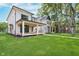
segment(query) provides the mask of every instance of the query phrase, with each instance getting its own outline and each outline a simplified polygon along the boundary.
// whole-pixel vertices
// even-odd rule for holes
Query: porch
[[[18,22],[17,20],[16,27],[17,27],[16,31],[16,35],[24,36],[35,35],[41,34],[45,34],[43,30],[43,27],[41,26],[45,25],[45,24],[37,22],[31,21],[19,20]]]

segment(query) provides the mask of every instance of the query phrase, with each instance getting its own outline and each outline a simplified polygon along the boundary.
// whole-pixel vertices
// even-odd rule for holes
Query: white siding
[[[16,11],[16,22],[21,19],[21,14],[20,13]],[[19,35],[20,33],[20,28],[18,24],[16,26],[16,35]]]
[[[16,11],[12,10],[8,18],[8,33],[10,33],[10,29],[9,24],[12,24],[13,26],[12,34],[15,34],[15,12]]]
[[[20,13],[16,11],[16,21],[20,20],[21,18],[21,14]]]
[[[22,16],[20,15],[22,14],[28,16],[28,20],[31,20],[32,16],[31,14],[23,12],[24,11],[17,10],[17,13],[20,13],[18,15]]]
[[[21,19],[21,14],[27,15],[28,16],[28,20],[31,20],[32,16],[32,15],[26,12],[18,10],[18,9],[13,10],[15,9],[12,9],[12,10],[8,18],[8,33],[10,33],[10,29],[9,24],[12,24],[13,25],[13,29],[11,33],[11,34],[15,34],[16,33],[16,35],[20,34],[20,28],[17,24],[15,28],[15,23],[19,20]],[[15,17],[16,15],[16,20],[15,21]],[[16,10],[16,13],[15,15],[15,11]],[[17,32],[15,32],[15,31],[16,31]]]
[[[44,20],[40,20],[40,22],[46,24],[46,25],[41,26],[42,30],[42,33],[48,33],[48,26],[49,26],[51,25],[47,23],[50,22],[48,19],[42,19]]]

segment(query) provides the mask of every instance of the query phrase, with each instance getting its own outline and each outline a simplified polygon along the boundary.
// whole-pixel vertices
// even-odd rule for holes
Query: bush
[[[8,27],[6,22],[0,22],[0,32],[5,32],[7,30],[7,26]]]

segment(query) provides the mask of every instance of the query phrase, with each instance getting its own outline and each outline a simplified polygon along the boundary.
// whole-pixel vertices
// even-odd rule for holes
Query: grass
[[[71,37],[75,37],[79,38],[79,33],[74,34],[66,33],[50,33],[53,35],[57,35],[64,36]]]
[[[5,33],[0,33],[0,55],[5,56],[5,55],[8,56],[79,56],[79,40],[77,39],[78,40],[74,39],[70,39],[61,37],[50,36],[40,35],[36,36],[24,37],[21,38],[12,36],[13,35],[9,35]]]

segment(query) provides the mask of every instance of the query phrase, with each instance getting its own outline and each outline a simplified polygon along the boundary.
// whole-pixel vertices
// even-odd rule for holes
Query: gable
[[[13,6],[7,18],[7,21],[10,16],[12,12],[13,13],[12,11],[14,10],[15,11],[18,13],[26,15],[29,15],[30,17],[34,14],[27,11],[17,7]]]
[[[27,14],[33,15],[33,13],[27,11],[18,7],[14,6],[13,5],[13,9],[15,9],[17,11],[23,12]]]
[[[12,8],[7,18],[7,22],[9,19],[9,18],[14,16],[15,12],[16,11]]]

